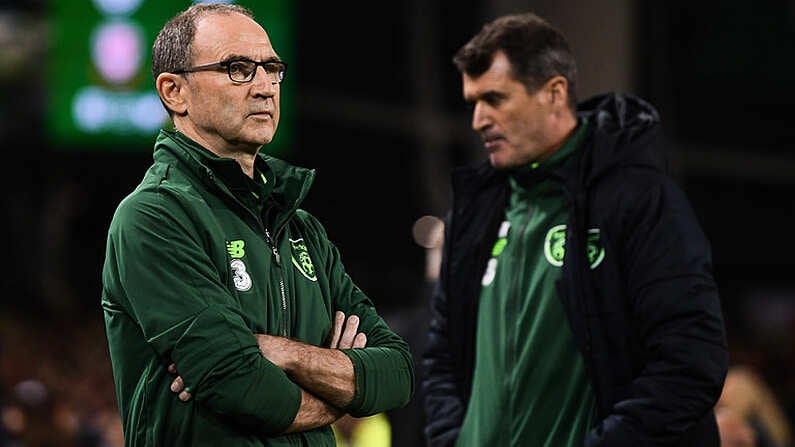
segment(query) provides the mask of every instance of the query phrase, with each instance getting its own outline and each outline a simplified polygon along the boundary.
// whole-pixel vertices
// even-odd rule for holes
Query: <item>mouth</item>
[[[272,112],[268,111],[261,111],[259,112],[252,112],[247,115],[251,117],[264,118],[273,118],[273,116]]]
[[[497,148],[505,139],[500,136],[484,136],[483,139],[484,147],[489,151],[493,151],[497,149]]]

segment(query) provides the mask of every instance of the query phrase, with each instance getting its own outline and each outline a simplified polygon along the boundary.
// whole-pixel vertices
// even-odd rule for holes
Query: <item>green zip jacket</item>
[[[301,403],[300,389],[282,370],[261,355],[253,333],[285,336],[317,346],[325,346],[336,309],[360,317],[359,331],[367,335],[367,348],[343,350],[353,362],[356,384],[355,398],[345,410],[355,416],[371,415],[407,404],[414,390],[413,363],[407,343],[387,326],[370,301],[346,273],[338,252],[315,217],[298,208],[314,179],[314,171],[296,167],[266,155],[258,156],[254,166],[262,181],[252,182],[232,159],[219,158],[178,132],[162,131],[155,144],[154,162],[138,187],[119,204],[110,226],[102,277],[102,303],[120,413],[124,425],[125,446],[335,446],[331,427],[280,436],[293,420]],[[182,403],[169,388],[174,376],[166,370],[174,362],[194,399]]]

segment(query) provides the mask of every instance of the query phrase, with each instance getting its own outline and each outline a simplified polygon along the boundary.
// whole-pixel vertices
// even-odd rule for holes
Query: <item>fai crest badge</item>
[[[544,254],[549,263],[556,267],[562,267],[565,253],[566,229],[566,225],[558,225],[551,228],[547,233],[544,244]]]
[[[548,262],[555,267],[562,267],[565,255],[566,231],[566,225],[558,225],[551,228],[547,233],[544,244],[544,254]],[[594,228],[588,230],[587,241],[587,254],[591,270],[594,269],[600,265],[604,258],[605,254],[601,242],[600,233],[599,229]]]
[[[317,281],[316,271],[303,238],[294,239],[290,239],[292,251],[292,261],[296,268],[308,279],[312,281]]]
[[[605,255],[604,249],[601,243],[600,233],[600,229],[588,229],[587,246],[587,254],[591,269],[594,269],[600,265]]]

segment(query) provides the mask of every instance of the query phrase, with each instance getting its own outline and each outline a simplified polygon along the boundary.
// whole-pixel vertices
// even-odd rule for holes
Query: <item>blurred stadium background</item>
[[[734,364],[751,364],[760,372],[786,410],[790,423],[795,419],[795,276],[795,153],[795,113],[795,0],[738,1],[540,0],[408,0],[400,2],[321,2],[278,0],[242,1],[268,29],[275,47],[289,63],[283,103],[284,117],[276,142],[265,150],[300,165],[318,169],[318,177],[305,207],[319,217],[340,249],[352,276],[375,301],[395,329],[406,337],[419,358],[434,264],[434,240],[414,225],[422,216],[444,216],[449,201],[448,178],[451,167],[482,157],[460,94],[460,79],[449,59],[485,20],[502,13],[533,10],[559,26],[569,37],[579,64],[579,98],[607,90],[639,94],[658,107],[668,135],[671,170],[686,190],[713,246],[715,274],[721,291]],[[152,139],[165,117],[153,90],[149,62],[152,39],[163,22],[192,2],[185,0],[0,0],[0,139],[3,167],[0,177],[0,232],[6,240],[2,263],[0,323],[0,446],[121,446],[99,299],[105,232],[116,204],[140,179],[151,160]],[[420,446],[422,416],[417,397],[410,407],[390,413],[394,446]]]

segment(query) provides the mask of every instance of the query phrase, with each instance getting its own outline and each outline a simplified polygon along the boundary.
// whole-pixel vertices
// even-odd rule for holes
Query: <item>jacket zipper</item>
[[[280,332],[283,337],[288,337],[286,289],[281,262],[281,257],[276,243],[272,237],[268,229],[260,216],[253,212],[234,195],[227,192],[228,197],[229,196],[244,209],[251,214],[264,232],[268,243],[275,258],[279,273],[279,287],[281,300],[282,314],[282,328]],[[214,187],[225,190],[215,183],[214,174],[208,170],[207,174]]]
[[[507,338],[509,344],[506,355],[506,364],[508,371],[508,385],[509,391],[513,386],[515,362],[516,337],[514,326],[509,324]],[[509,290],[509,304],[508,315],[513,315],[516,313],[517,301],[520,299],[518,295],[520,291],[519,280],[519,275],[514,275],[511,288]],[[516,233],[516,241],[519,246],[524,246],[523,240],[535,207],[529,206],[526,215],[526,220],[522,222]],[[508,398],[508,411],[512,419],[514,411],[514,399]],[[507,431],[509,434],[513,432],[513,428],[509,421]]]
[[[284,279],[281,262],[281,257],[277,246],[268,229],[263,224],[263,228],[269,245],[274,255],[279,271],[279,284],[282,308],[282,330],[281,332],[282,336],[287,337],[287,305]]]

